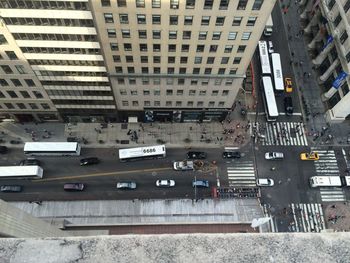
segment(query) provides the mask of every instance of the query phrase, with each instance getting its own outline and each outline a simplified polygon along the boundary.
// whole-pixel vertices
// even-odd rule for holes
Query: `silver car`
[[[268,160],[280,160],[284,159],[284,154],[280,152],[266,152],[265,155],[265,159]]]
[[[126,182],[118,182],[117,185],[117,189],[133,190],[137,188],[137,186],[136,182],[130,181]]]
[[[175,181],[173,180],[157,180],[156,182],[156,186],[159,187],[174,187],[175,185]]]

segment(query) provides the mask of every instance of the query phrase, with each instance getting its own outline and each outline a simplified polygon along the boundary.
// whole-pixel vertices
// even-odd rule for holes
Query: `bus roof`
[[[77,142],[26,142],[24,146],[24,152],[43,151],[53,151],[51,152],[60,151],[76,151],[78,144]]]
[[[265,41],[259,41],[258,43],[260,59],[261,68],[262,72],[262,75],[269,74],[271,74],[271,69],[269,59],[267,46],[267,42]]]
[[[264,93],[265,97],[267,106],[269,114],[272,117],[276,117],[279,115],[277,106],[273,89],[272,82],[270,77],[263,77],[262,76]]]
[[[39,166],[0,166],[0,177],[19,176],[37,175],[43,169]]]
[[[279,53],[272,53],[271,56],[273,72],[274,82],[276,91],[284,91],[283,75],[282,70],[281,64],[280,55]]]
[[[165,154],[165,145],[158,145],[154,146],[142,147],[135,148],[119,149],[119,157],[120,159],[136,157],[149,156],[151,156],[157,154]]]

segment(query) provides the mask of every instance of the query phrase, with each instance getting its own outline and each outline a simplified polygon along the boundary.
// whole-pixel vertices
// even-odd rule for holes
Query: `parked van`
[[[314,176],[309,178],[309,182],[311,187],[315,188],[316,187],[339,187],[343,186],[343,184],[341,178],[338,176]]]

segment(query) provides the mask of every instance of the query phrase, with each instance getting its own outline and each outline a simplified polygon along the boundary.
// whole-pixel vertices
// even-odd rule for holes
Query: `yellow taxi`
[[[285,79],[285,90],[287,93],[291,93],[293,89],[292,86],[292,82],[291,78],[287,77]]]
[[[314,161],[319,160],[319,156],[317,152],[313,152],[309,153],[301,153],[300,155],[300,159],[303,160],[310,160]]]

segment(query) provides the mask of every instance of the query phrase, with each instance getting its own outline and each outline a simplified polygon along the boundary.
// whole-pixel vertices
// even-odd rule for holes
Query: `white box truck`
[[[271,15],[270,15],[266,23],[265,28],[263,32],[264,36],[268,37],[272,35],[273,29],[273,21]]]

